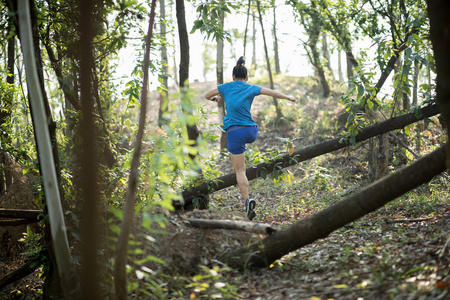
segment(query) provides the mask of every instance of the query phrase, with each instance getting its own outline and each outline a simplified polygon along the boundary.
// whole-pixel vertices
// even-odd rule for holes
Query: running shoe
[[[256,205],[256,201],[252,199],[249,199],[245,201],[245,210],[247,218],[251,221],[255,218],[256,214],[254,210],[255,210]]]

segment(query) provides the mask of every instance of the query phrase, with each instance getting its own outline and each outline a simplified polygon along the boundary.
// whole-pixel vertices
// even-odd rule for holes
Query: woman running
[[[246,175],[245,160],[246,143],[252,143],[256,140],[258,133],[258,127],[251,115],[251,107],[255,96],[260,95],[266,95],[281,99],[286,99],[293,102],[297,100],[294,96],[289,96],[279,91],[261,87],[254,85],[248,83],[248,72],[245,66],[245,60],[242,55],[233,69],[232,77],[233,81],[221,85],[205,94],[206,99],[218,102],[223,97],[225,104],[226,114],[223,121],[223,128],[227,133],[227,147],[231,155],[232,164],[235,170],[237,183],[244,201],[245,212],[249,220],[253,220],[256,215],[255,211],[256,203],[254,199],[250,199],[249,194],[249,183]]]

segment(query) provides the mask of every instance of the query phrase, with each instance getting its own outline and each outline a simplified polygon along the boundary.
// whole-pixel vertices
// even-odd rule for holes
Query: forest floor
[[[166,234],[150,233],[145,228],[137,236],[142,236],[141,243],[134,247],[142,249],[141,259],[151,254],[165,263],[157,263],[151,259],[135,276],[136,284],[133,295],[135,299],[355,299],[450,299],[450,260],[449,256],[450,218],[450,175],[445,172],[428,183],[404,195],[362,218],[335,231],[327,237],[295,251],[263,269],[238,271],[229,268],[220,261],[220,255],[229,250],[263,239],[264,235],[218,229],[198,229],[187,226],[183,218],[224,219],[245,220],[243,203],[236,185],[210,195],[210,209],[206,211],[193,211],[181,216],[171,214],[163,229]],[[361,144],[318,157],[289,168],[278,178],[257,179],[250,181],[251,196],[257,201],[255,222],[269,225],[280,230],[339,201],[370,183],[368,175],[368,143]],[[288,153],[287,140],[296,150],[340,135],[339,113],[342,108],[335,97],[321,100],[316,89],[297,91],[295,82],[289,81],[289,87],[279,88],[287,93],[300,93],[301,102],[293,104],[280,102],[287,121],[283,126],[274,126],[274,110],[270,100],[255,102],[253,112],[259,126],[259,138],[247,150],[247,165],[257,164],[257,157],[271,157]],[[437,123],[421,123],[412,128],[405,144],[420,157],[441,145],[443,131]],[[42,283],[36,273],[0,292],[0,299],[33,299]],[[414,159],[413,155],[398,144],[392,144],[390,167],[391,172]],[[223,176],[233,171],[227,156],[211,163]],[[11,258],[1,261],[2,275],[20,265],[22,258]],[[195,86],[203,92],[215,85],[211,83]],[[216,103],[206,102],[205,107],[214,112]],[[215,126],[200,129],[217,131]]]
[[[450,263],[448,246],[450,235],[450,176],[446,173],[437,177],[432,181],[391,202],[384,207],[334,232],[327,237],[291,253],[265,269],[238,271],[229,269],[218,261],[221,253],[265,237],[249,233],[212,229],[203,230],[181,226],[182,220],[178,219],[167,227],[175,237],[167,247],[161,246],[166,251],[171,271],[166,271],[167,285],[161,292],[169,299],[210,299],[214,298],[235,299],[450,299]],[[250,181],[251,197],[257,201],[257,215],[253,222],[267,224],[280,230],[343,199],[371,182],[368,176],[368,142],[322,156],[289,168],[277,180],[271,177]],[[313,88],[301,92],[301,102],[294,104],[279,101],[289,121],[283,126],[273,126],[274,110],[270,99],[255,101],[253,112],[259,126],[259,138],[247,151],[247,165],[258,164],[254,158],[259,155],[272,156],[287,153],[286,141],[290,141],[296,150],[341,135],[338,116],[342,108],[334,96],[326,100],[317,97],[318,91]],[[211,194],[209,212],[194,211],[184,217],[214,219],[245,219],[243,204],[238,188],[236,186]],[[437,122],[414,126],[405,142],[415,154],[422,156],[436,148],[441,143],[442,129]],[[414,160],[414,156],[400,145],[393,143],[391,151],[390,170],[394,171],[406,162]],[[233,171],[227,157],[218,161],[216,167],[224,175]],[[181,249],[172,253],[168,247]],[[285,88],[286,94],[296,92]],[[173,270],[174,265],[178,265],[178,270]],[[201,264],[199,269],[192,266]]]

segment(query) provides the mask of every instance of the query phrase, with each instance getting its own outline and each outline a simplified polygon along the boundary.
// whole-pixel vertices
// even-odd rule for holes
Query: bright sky
[[[276,12],[277,16],[278,40],[281,71],[294,76],[306,76],[312,74],[312,69],[304,53],[305,52],[301,43],[299,34],[303,31],[292,15],[292,8],[284,4],[284,0],[277,0],[278,3]],[[203,43],[206,41],[201,33],[199,31],[189,35],[190,51],[190,72],[189,77],[191,81],[197,80],[202,81],[216,81],[215,72],[212,72],[208,78],[203,78],[203,65],[202,54],[204,50]],[[225,67],[224,72],[225,80],[230,80],[233,66],[234,66],[239,56],[243,55],[243,40],[231,44],[225,41],[224,56],[224,63]],[[120,53],[118,73],[122,76],[130,75],[135,65],[135,60],[138,52],[129,47]],[[245,14],[226,15],[226,29],[230,32],[234,29],[238,29],[241,34],[244,34],[246,18]],[[273,9],[269,12],[266,12],[264,27],[268,46],[269,56],[274,57],[273,46],[272,28],[273,16]],[[265,69],[264,50],[260,24],[256,22],[257,39],[256,54],[257,64]],[[188,33],[192,29],[193,23],[196,19],[195,7],[189,2],[185,2]],[[252,46],[250,39],[252,32],[252,23],[250,18],[248,31],[246,57],[247,65],[250,65],[252,58]],[[169,58],[170,67],[173,67],[173,58]],[[176,53],[177,67],[179,63],[179,53]],[[157,82],[156,75],[152,80],[155,84]],[[215,59],[215,52],[209,55]],[[178,36],[175,36],[176,44],[178,44]],[[217,43],[209,39],[208,43]],[[143,28],[146,28],[147,24],[143,24]],[[155,88],[154,83],[151,88]],[[129,81],[125,78],[124,82]]]
[[[302,41],[306,41],[302,28],[294,18],[291,6],[285,4],[285,0],[276,0],[277,32],[281,72],[293,76],[308,76],[313,75],[313,69],[306,56]],[[202,54],[204,50],[203,44],[206,40],[199,30],[193,34],[189,34],[190,52],[190,68],[189,78],[192,83],[195,79],[201,82],[206,81],[216,81],[215,71],[210,73],[206,79],[203,75],[203,63]],[[118,75],[125,77],[118,85],[123,87],[118,90],[123,90],[127,81],[131,80],[131,72],[135,65],[136,56],[141,55],[131,45],[120,52],[119,65],[117,71]],[[225,81],[231,80],[232,69],[238,59],[243,53],[243,39],[238,41],[233,41],[233,45],[226,41],[224,51],[224,71]],[[249,74],[253,76],[261,76],[261,72],[265,71],[265,56],[260,24],[257,20],[256,25],[257,36],[256,57],[258,67],[257,74]],[[232,32],[236,28],[243,37],[245,28],[246,14],[235,14],[226,14],[226,30]],[[272,9],[264,14],[264,26],[270,59],[274,58],[272,29],[273,15]],[[344,75],[346,66],[345,55],[334,50],[331,38],[328,38],[331,55],[331,65],[338,79],[338,55],[341,55]],[[187,28],[189,33],[196,18],[196,9],[191,2],[185,2]],[[250,17],[249,24],[246,57],[247,67],[252,62],[252,46],[250,39],[252,34],[252,22]],[[175,57],[177,68],[179,64],[179,52],[177,28],[175,23],[175,36],[168,36],[169,42],[173,43],[173,38],[175,38]],[[354,46],[356,56],[360,48],[371,49],[368,51],[374,53],[375,47],[371,47],[371,42],[357,41]],[[169,73],[173,73],[173,50],[169,48]],[[155,89],[159,84],[155,73],[151,79],[151,89]],[[375,63],[370,59],[365,61],[368,69]],[[142,26],[147,32],[148,20],[144,20]],[[388,81],[383,89],[389,94]],[[209,55],[215,59],[216,55],[215,51]],[[208,43],[216,44],[215,40],[207,40]],[[169,85],[173,85],[174,81],[169,79]],[[172,18],[176,22],[174,10]],[[152,55],[158,55],[158,60],[160,54],[156,52]],[[166,14],[170,13],[169,9],[166,9]],[[139,38],[134,41],[140,43]],[[156,32],[159,30],[157,26]]]

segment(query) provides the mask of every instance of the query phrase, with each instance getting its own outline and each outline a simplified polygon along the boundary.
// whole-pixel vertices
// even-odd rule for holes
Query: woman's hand
[[[209,100],[213,101],[217,103],[222,99],[220,95],[217,95],[215,96],[211,99]]]
[[[296,102],[297,100],[294,96],[290,95],[287,100],[288,100],[292,102]]]

